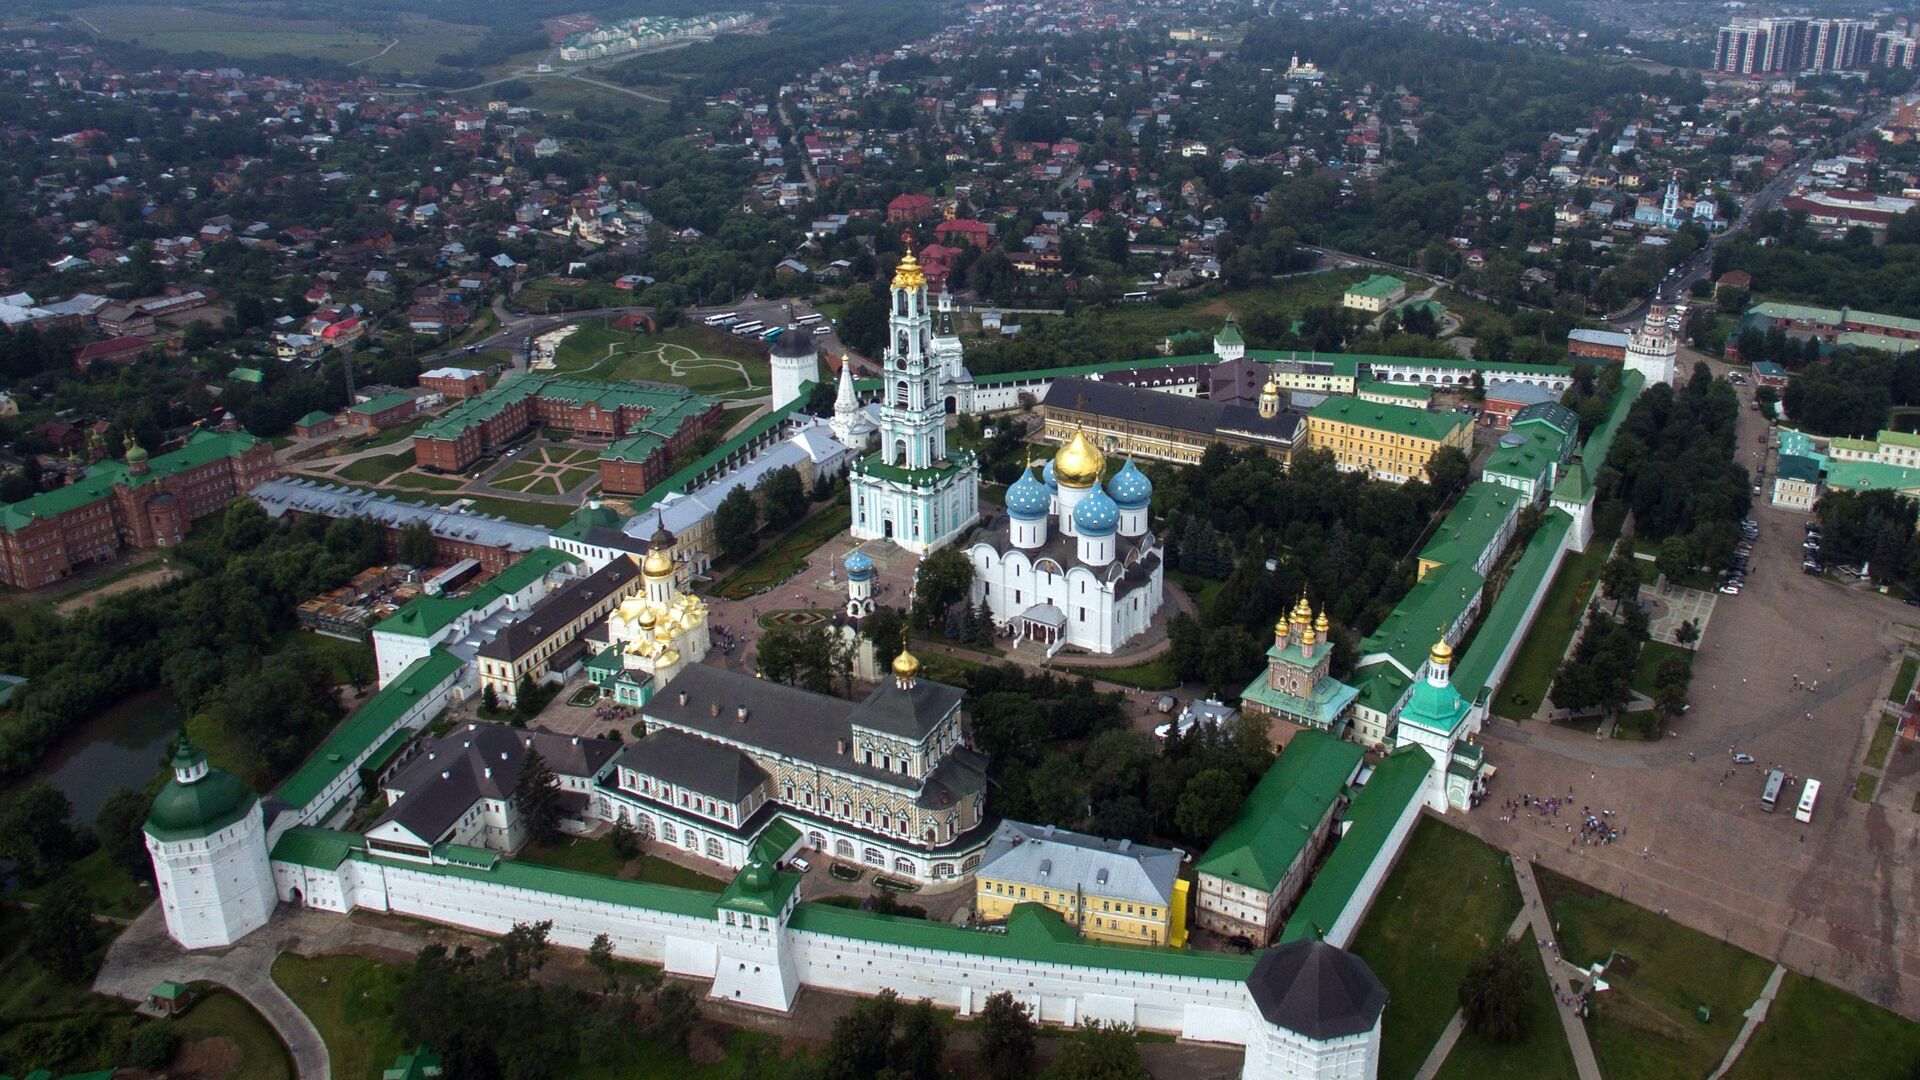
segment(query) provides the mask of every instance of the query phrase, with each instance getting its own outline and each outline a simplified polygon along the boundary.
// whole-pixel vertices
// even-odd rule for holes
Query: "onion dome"
[[[672,562],[663,547],[653,546],[643,561],[642,568],[644,576],[655,579],[663,578],[672,574],[673,570]]]
[[[662,623],[655,628],[653,636],[655,640],[663,644],[670,642],[674,636],[673,627],[667,623]]]
[[[904,648],[900,654],[896,656],[892,662],[892,670],[896,677],[903,679],[911,679],[916,675],[920,667],[920,661]]]
[[[1073,521],[1078,534],[1090,537],[1110,536],[1116,532],[1119,518],[1119,506],[1103,490],[1096,488],[1073,508]]]
[[[895,290],[917,290],[925,287],[926,281],[924,273],[910,248],[898,264],[890,287]]]
[[[862,551],[856,549],[845,558],[843,565],[849,579],[862,580],[873,575],[875,565],[871,557]]]
[[[1430,651],[1429,659],[1431,663],[1437,666],[1443,666],[1451,664],[1453,657],[1453,648],[1443,639],[1435,644]]]
[[[1044,481],[1051,491],[1057,491],[1059,485],[1054,460],[1050,457],[1044,464],[1042,475]]]
[[[1129,457],[1106,485],[1108,493],[1122,509],[1133,510],[1144,509],[1149,505],[1153,491],[1152,481],[1135,464]]]
[[[655,612],[651,607],[647,607],[640,613],[638,621],[641,628],[646,629],[651,629],[657,624],[657,617]]]
[[[145,831],[156,839],[167,842],[201,838],[210,835],[239,821],[255,803],[256,797],[243,781],[229,773],[209,766],[204,752],[193,746],[183,731],[172,765],[174,776],[155,798],[145,823]]]
[[[1021,476],[1007,490],[1005,497],[1005,506],[1010,516],[1022,520],[1033,520],[1046,517],[1050,509],[1052,494],[1047,484],[1041,481],[1030,468],[1023,470]]]
[[[136,441],[129,437],[125,458],[128,464],[136,464],[146,462],[149,456],[147,451]]]
[[[1055,472],[1059,482],[1066,487],[1083,489],[1095,486],[1105,469],[1105,458],[1101,451],[1086,437],[1085,432],[1077,429],[1054,458]]]
[[[1309,623],[1313,615],[1307,597],[1303,594],[1295,606],[1291,614],[1291,621],[1298,623]]]
[[[1314,623],[1314,628],[1323,639],[1328,635],[1330,628],[1330,622],[1327,616],[1323,610],[1317,617]]]

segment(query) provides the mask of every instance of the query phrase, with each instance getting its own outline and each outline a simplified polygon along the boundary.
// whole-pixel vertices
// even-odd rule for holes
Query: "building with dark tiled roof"
[[[1268,418],[1254,406],[1140,388],[1106,378],[1065,377],[1055,380],[1042,407],[1045,424],[1043,438],[1063,445],[1075,431],[1082,431],[1106,453],[1188,464],[1197,463],[1211,444],[1258,448],[1286,462],[1306,433],[1304,413],[1285,409]]]
[[[458,844],[513,852],[527,840],[526,826],[512,796],[531,753],[537,751],[555,776],[562,813],[562,828],[585,832],[591,820],[590,791],[621,747],[612,740],[568,736],[537,729],[521,730],[497,724],[470,723],[441,738],[424,740],[414,755],[384,786],[388,806],[365,835],[370,848],[388,855],[426,859],[438,844]]]

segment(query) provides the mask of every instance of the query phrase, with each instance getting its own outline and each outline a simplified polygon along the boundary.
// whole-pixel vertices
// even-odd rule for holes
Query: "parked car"
[[[1753,756],[1744,752],[1734,752],[1731,759],[1737,764],[1753,764],[1755,760]]]

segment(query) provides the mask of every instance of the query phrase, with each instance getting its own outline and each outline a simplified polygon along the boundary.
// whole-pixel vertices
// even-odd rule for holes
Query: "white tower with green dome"
[[[144,827],[168,934],[189,950],[229,945],[267,922],[277,901],[267,847],[264,818],[258,797],[237,776],[209,766],[205,754],[192,744],[183,732],[172,765],[175,775],[155,799]]]

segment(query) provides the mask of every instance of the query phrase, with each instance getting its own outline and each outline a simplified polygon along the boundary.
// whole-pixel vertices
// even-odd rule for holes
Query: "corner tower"
[[[811,331],[807,327],[788,325],[772,344],[770,357],[771,383],[770,409],[777,410],[800,397],[803,384],[819,382],[818,354]]]
[[[156,798],[143,827],[169,935],[185,949],[227,946],[266,923],[277,900],[267,848],[264,816],[257,796],[236,776],[210,766],[205,755],[182,733],[172,764],[174,776]]]

